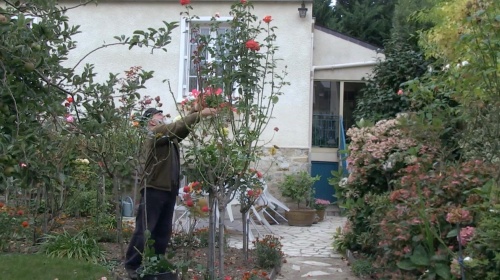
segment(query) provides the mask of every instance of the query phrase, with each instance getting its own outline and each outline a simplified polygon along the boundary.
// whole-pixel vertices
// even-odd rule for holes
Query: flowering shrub
[[[435,130],[431,129],[425,132],[427,140],[417,137],[415,132],[419,124],[411,115],[406,117],[400,116],[394,120],[378,122],[375,126],[351,129],[348,133],[352,138],[350,148],[349,163],[350,175],[346,182],[338,186],[341,201],[347,210],[349,227],[338,233],[335,245],[338,249],[347,248],[371,256],[370,260],[376,271],[376,277],[403,278],[413,279],[424,274],[429,276],[450,279],[453,271],[452,259],[462,260],[478,236],[478,224],[479,208],[475,206],[484,202],[486,198],[478,194],[478,190],[488,183],[495,166],[480,160],[470,160],[459,164],[436,162],[442,149]]]
[[[282,245],[279,238],[271,235],[267,235],[262,239],[257,238],[254,242],[256,253],[256,261],[258,266],[262,268],[271,268],[280,266],[283,258]]]
[[[439,174],[429,166],[421,162],[408,166],[401,171],[402,176],[396,190],[388,194],[391,204],[377,217],[382,219],[378,221],[371,220],[372,227],[375,231],[378,242],[375,249],[379,256],[373,265],[382,269],[381,275],[390,275],[396,271],[410,275],[421,275],[424,270],[448,279],[450,274],[450,262],[454,256],[462,257],[461,247],[465,248],[474,237],[477,212],[472,207],[483,200],[472,191],[480,188],[490,180],[489,175],[496,167],[478,160],[471,160],[458,165],[449,165],[441,168]],[[397,267],[391,267],[396,262]]]
[[[322,199],[315,199],[314,201],[313,208],[317,210],[325,210],[327,206],[331,204],[330,201]]]
[[[0,228],[0,251],[21,251],[21,244],[26,244],[29,239],[29,236],[31,232],[29,220],[24,210],[20,208],[8,206],[4,203],[0,201],[0,224],[2,225]]]
[[[395,119],[378,121],[374,126],[367,126],[349,129],[346,134],[352,139],[349,145],[349,155],[347,159],[349,173],[348,182],[348,188],[339,188],[337,193],[341,199],[352,197],[359,197],[369,192],[376,193],[381,193],[390,189],[391,180],[399,176],[397,171],[409,164],[412,164],[419,157],[431,157],[436,154],[436,149],[429,145],[419,144],[405,132],[402,126],[407,122],[408,116],[400,115]]]

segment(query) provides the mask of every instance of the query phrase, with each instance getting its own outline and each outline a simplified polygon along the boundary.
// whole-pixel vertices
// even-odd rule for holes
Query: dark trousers
[[[150,238],[155,241],[153,245],[156,254],[164,255],[172,234],[172,222],[175,204],[176,202],[177,192],[165,191],[150,188],[146,188],[141,191],[140,204],[138,208],[136,219],[136,227],[128,247],[126,254],[125,267],[129,269],[137,269],[141,265],[145,242],[145,237],[144,233],[147,228],[152,233]]]

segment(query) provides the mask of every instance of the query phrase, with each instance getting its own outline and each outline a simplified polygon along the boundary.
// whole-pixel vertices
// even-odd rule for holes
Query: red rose
[[[64,106],[67,107],[71,106],[70,105],[70,103],[69,102],[65,102]]]
[[[24,214],[24,211],[22,210],[18,210],[17,213],[20,217],[21,216]]]
[[[193,207],[194,206],[194,202],[191,200],[187,200],[186,202],[186,206],[191,207]]]
[[[261,172],[259,171],[257,171],[256,174],[259,179],[261,179],[263,176]]]
[[[180,0],[180,4],[184,6],[185,5],[189,5],[190,4],[190,0]]]
[[[246,4],[247,1],[245,0],[240,0],[241,5],[242,4]]]
[[[254,194],[253,190],[249,190],[247,193],[249,197],[250,195],[250,197],[254,195]]]
[[[155,96],[155,101],[158,102],[160,101],[160,97],[158,95],[156,98]]]
[[[399,95],[403,95],[404,93],[402,89],[399,89],[397,93]]]
[[[275,126],[274,131],[278,132],[280,130],[278,129],[280,128],[276,127]]]
[[[73,97],[70,96],[66,98],[66,100],[68,103],[72,103],[74,101]]]
[[[269,16],[265,16],[263,19],[264,22],[266,23],[270,23],[272,21],[272,17],[268,15]]]
[[[246,47],[247,48],[254,51],[259,51],[260,49],[260,47],[259,43],[252,39],[250,40],[248,40],[245,45]]]
[[[202,212],[209,212],[209,207],[207,206],[203,206],[201,209]]]
[[[5,205],[3,202],[0,202],[0,208],[3,208]]]
[[[22,225],[22,227],[26,228],[30,225],[29,224],[27,221],[23,221],[21,225]]]
[[[193,189],[200,189],[200,187],[201,183],[197,181],[196,181],[194,182],[193,182],[191,186],[192,186]]]
[[[189,186],[185,186],[183,189],[184,193],[187,193],[191,191],[191,188]]]

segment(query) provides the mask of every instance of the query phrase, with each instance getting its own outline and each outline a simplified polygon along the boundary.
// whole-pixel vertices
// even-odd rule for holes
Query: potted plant
[[[294,226],[309,226],[313,224],[316,214],[316,210],[310,208],[311,204],[311,199],[313,192],[313,184],[320,179],[319,175],[312,177],[307,171],[300,171],[296,173],[285,175],[284,182],[280,185],[280,189],[284,197],[287,197],[294,201],[297,205],[297,209],[291,209],[287,213],[288,224]]]
[[[173,253],[168,255],[169,256],[155,254],[155,251],[153,247],[154,240],[148,238],[146,241],[146,245],[143,254],[143,259],[142,266],[137,270],[137,274],[139,279],[146,280],[177,280],[178,277],[175,265],[168,260],[173,257]]]
[[[329,204],[330,206],[330,201],[324,199],[320,199],[318,198],[314,200],[314,203],[313,208],[316,209],[316,215],[317,215],[319,219],[318,221],[323,221],[326,213],[326,209]]]

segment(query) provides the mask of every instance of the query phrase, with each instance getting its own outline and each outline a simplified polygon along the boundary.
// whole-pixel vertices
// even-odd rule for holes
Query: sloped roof
[[[317,30],[319,30],[342,39],[356,44],[366,48],[372,50],[382,53],[383,53],[383,49],[374,45],[368,43],[350,36],[341,33],[325,27],[319,25],[315,25],[314,28]]]

